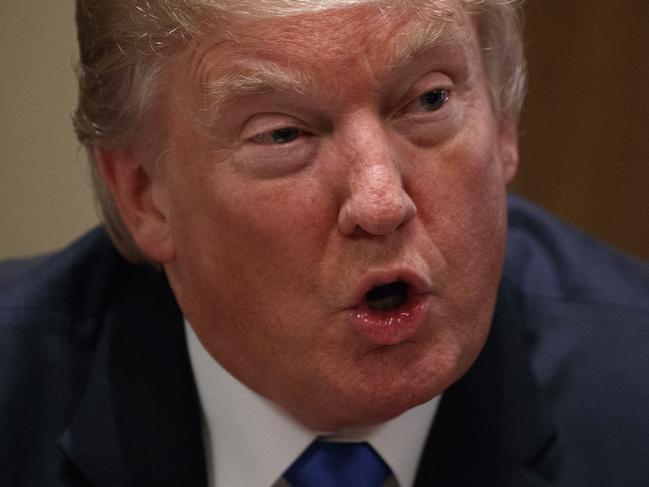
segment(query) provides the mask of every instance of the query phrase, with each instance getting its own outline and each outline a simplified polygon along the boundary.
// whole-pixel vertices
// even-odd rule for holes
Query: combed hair
[[[78,69],[79,99],[74,118],[74,125],[79,141],[87,149],[95,193],[102,219],[118,250],[133,263],[145,260],[122,221],[114,200],[98,170],[93,150],[96,145],[107,148],[143,148],[147,157],[160,158],[163,150],[164,133],[158,125],[147,121],[157,107],[156,101],[165,82],[165,68],[169,60],[192,40],[207,35],[229,37],[228,22],[236,18],[256,18],[283,16],[366,3],[391,3],[391,0],[76,0],[76,12],[80,57]],[[498,117],[518,117],[524,96],[526,74],[520,23],[519,0],[458,0],[475,20],[492,103]],[[445,0],[409,0],[424,12],[437,10]]]

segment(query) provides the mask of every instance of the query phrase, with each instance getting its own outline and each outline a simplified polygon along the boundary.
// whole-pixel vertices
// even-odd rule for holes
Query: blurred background
[[[85,152],[78,148],[72,129],[71,113],[76,101],[75,77],[73,69],[77,56],[73,0],[60,0],[55,2],[16,0],[0,0],[0,116],[0,258],[37,253],[60,247],[97,222],[85,159]]]
[[[632,0],[528,0],[526,6],[526,42],[530,73],[528,97],[521,124],[521,167],[512,189],[578,227],[626,251],[649,260],[649,50],[649,2]],[[0,201],[0,258],[32,254],[57,249],[97,222],[84,152],[78,148],[73,134],[70,116],[76,97],[73,68],[77,58],[73,17],[74,1],[36,2],[21,0],[0,1]]]
[[[512,189],[588,232],[626,251],[649,260],[649,2],[630,0],[528,0],[525,10],[526,37],[529,71],[529,89],[521,123],[521,167]]]

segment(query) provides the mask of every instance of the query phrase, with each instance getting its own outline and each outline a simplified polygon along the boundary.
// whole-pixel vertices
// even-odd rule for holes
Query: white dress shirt
[[[381,456],[394,474],[385,484],[408,487],[413,485],[419,462],[439,401],[439,396],[424,404],[414,408],[391,420],[373,427],[329,433],[323,433],[306,428],[279,407],[246,387],[227,372],[212,358],[199,341],[190,325],[186,321],[185,325],[189,353],[203,413],[203,433],[208,473],[209,487],[249,486],[254,487],[276,487],[287,484],[281,479],[282,474],[318,435],[333,441],[367,441]]]

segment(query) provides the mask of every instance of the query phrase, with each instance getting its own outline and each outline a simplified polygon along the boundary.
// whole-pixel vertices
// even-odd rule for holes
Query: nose
[[[348,236],[366,234],[377,236],[390,234],[413,218],[417,212],[416,205],[404,186],[404,176],[396,153],[387,140],[382,130],[364,126],[362,134],[355,138],[354,149],[348,154],[351,169],[349,175],[348,194],[340,209],[338,220],[338,226],[341,233]]]

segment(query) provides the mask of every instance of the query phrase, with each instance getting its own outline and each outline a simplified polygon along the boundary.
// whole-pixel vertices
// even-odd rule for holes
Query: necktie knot
[[[294,487],[381,487],[390,474],[390,469],[371,446],[367,442],[359,443],[328,442],[316,439],[289,468],[284,474],[284,478]]]

